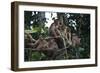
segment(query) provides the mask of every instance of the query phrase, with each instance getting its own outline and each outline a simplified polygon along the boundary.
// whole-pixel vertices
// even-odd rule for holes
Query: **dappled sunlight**
[[[45,12],[45,15],[47,23],[45,23],[45,27],[48,27],[48,29],[53,22],[54,22],[53,18],[57,19],[57,13]]]

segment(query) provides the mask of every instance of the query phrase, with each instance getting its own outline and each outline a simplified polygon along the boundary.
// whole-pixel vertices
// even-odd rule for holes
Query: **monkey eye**
[[[61,26],[61,21],[60,24]]]

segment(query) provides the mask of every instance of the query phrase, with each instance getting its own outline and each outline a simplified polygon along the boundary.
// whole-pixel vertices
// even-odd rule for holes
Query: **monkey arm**
[[[33,38],[31,34],[30,33],[26,33],[25,31],[25,33],[31,42],[35,42],[37,40],[33,39]]]

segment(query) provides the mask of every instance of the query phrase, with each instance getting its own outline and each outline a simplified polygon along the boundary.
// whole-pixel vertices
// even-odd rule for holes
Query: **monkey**
[[[51,25],[49,29],[49,32],[50,36],[57,37],[59,37],[60,33],[58,31],[58,26],[60,23],[61,22],[57,19],[55,20],[54,21]]]
[[[78,48],[80,47],[81,43],[81,38],[79,38],[79,36],[75,33],[73,33],[72,36],[72,47],[75,54],[75,58],[79,58],[80,56],[80,52]]]
[[[67,26],[63,24],[59,24],[61,25],[58,27],[60,27],[60,31],[62,36],[66,41],[66,44],[67,42],[70,46],[72,44],[71,40],[72,42],[71,37],[71,29]]]
[[[53,59],[53,57],[55,54],[56,52],[57,54],[58,46],[54,38],[49,38],[47,39],[46,39],[48,43],[48,50],[47,50],[44,52],[48,57],[49,60]]]
[[[61,37],[61,33],[60,29],[62,29],[60,27],[61,23],[59,19],[54,19],[54,21],[51,25],[49,29],[49,35],[50,37],[54,37],[57,44],[59,48],[59,49],[64,47],[63,41]]]
[[[58,46],[59,44],[60,46],[58,47],[63,48],[64,46],[64,41],[63,43],[64,39],[65,41],[68,45],[72,45],[71,34],[71,29],[67,26],[60,22],[60,20],[56,19],[55,18],[54,23],[51,24],[49,31],[51,35],[50,36],[58,38],[57,39]],[[63,40],[62,39],[63,37]],[[62,46],[61,47],[61,45],[62,45]]]
[[[77,36],[74,32],[72,35],[72,46],[75,47],[79,46],[81,44],[80,40],[81,42],[81,38],[78,37],[78,34]]]
[[[41,35],[38,40],[33,44],[35,45],[33,45],[35,49],[40,50],[46,50],[48,47],[48,43]]]
[[[25,31],[24,35],[25,43],[24,41],[25,45],[25,48],[32,48],[34,43],[36,40],[32,38],[32,37],[30,33],[26,33]]]
[[[33,46],[35,47],[32,49],[38,50],[41,54],[41,52],[45,54],[48,58],[49,60],[53,58],[52,57],[54,54],[54,52],[55,54],[58,48],[58,46],[54,39],[55,38],[47,38],[39,37],[39,39],[35,42]]]
[[[54,39],[52,38],[47,38],[39,37],[39,38],[34,44],[34,48],[38,49],[39,50],[51,50],[58,49],[58,47]]]
[[[54,49],[52,50],[57,50],[58,48],[58,47],[57,43],[56,43],[54,38],[47,38],[49,39],[45,39],[47,40],[49,49],[51,50]]]

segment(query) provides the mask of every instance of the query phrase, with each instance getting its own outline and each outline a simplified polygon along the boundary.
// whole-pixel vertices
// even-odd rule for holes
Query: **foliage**
[[[64,21],[64,24],[70,28],[72,33],[76,33],[81,39],[81,45],[77,47],[72,47],[72,46],[68,48],[67,47],[67,52],[63,51],[59,53],[62,53],[57,56],[58,57],[60,58],[57,59],[66,59],[66,52],[67,54],[67,59],[80,59],[89,58],[90,56],[90,15],[88,14],[71,13],[70,13],[57,13],[58,17],[58,19],[60,19],[63,23]],[[33,38],[37,40],[38,38],[39,40],[39,36],[42,35],[43,38],[48,37],[49,32],[48,27],[45,27],[45,23],[47,23],[46,19],[47,21],[47,18],[45,16],[45,12],[40,12],[32,11],[34,12],[30,11],[25,11],[24,13],[25,19],[24,24],[25,22],[25,31],[31,34]],[[47,60],[49,58],[42,52],[32,52],[31,58],[31,62],[32,61]],[[29,51],[25,50],[25,61],[30,61],[28,60],[29,54],[28,56]],[[63,57],[59,57],[62,54],[64,54]]]

